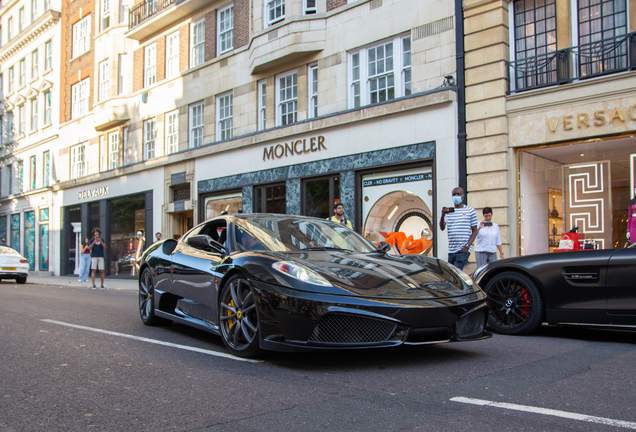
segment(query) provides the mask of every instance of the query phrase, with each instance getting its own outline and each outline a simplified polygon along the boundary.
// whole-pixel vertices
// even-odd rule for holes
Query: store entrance
[[[114,199],[110,201],[111,210],[110,225],[110,246],[108,251],[110,266],[109,273],[110,277],[127,277],[136,276],[135,259],[138,250],[143,251],[146,235],[151,236],[155,234],[151,233],[145,233],[145,194],[140,194],[127,197]]]
[[[434,220],[432,212],[433,194],[432,174],[430,166],[410,170],[387,172],[365,175],[362,179],[362,202],[363,235],[375,243],[386,241],[393,245],[391,253],[395,255],[406,254],[418,254],[433,255],[434,247]]]

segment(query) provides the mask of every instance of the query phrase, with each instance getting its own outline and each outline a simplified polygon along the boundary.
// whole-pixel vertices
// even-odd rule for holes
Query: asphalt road
[[[636,430],[636,332],[544,327],[533,337],[510,337],[498,335],[486,341],[391,349],[267,355],[261,362],[250,363],[213,354],[226,352],[220,338],[179,325],[146,328],[138,317],[136,292],[17,284],[5,281],[0,284],[0,431],[412,431],[421,430],[444,431],[563,431]],[[503,403],[497,406],[478,406],[474,400]]]

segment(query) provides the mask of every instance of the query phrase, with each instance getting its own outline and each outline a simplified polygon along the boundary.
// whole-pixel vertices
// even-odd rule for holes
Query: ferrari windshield
[[[247,231],[261,244],[268,250],[280,252],[302,250],[344,250],[364,253],[375,252],[377,249],[374,244],[345,226],[327,220],[304,218],[265,216],[257,215],[236,219],[237,233],[243,230]]]

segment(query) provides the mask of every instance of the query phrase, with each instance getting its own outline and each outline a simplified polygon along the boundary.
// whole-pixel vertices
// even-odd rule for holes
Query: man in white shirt
[[[475,242],[475,251],[477,264],[477,268],[481,267],[489,262],[497,260],[497,250],[501,259],[504,257],[499,227],[496,223],[492,222],[492,209],[489,207],[485,207],[482,212],[483,214],[484,220],[479,223],[477,236]]]

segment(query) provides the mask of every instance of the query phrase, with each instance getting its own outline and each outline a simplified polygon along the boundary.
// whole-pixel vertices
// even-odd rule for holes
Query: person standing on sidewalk
[[[347,219],[344,215],[344,205],[341,202],[334,204],[334,215],[327,219],[333,222],[339,223],[353,230],[352,226],[351,221]]]
[[[88,246],[89,244],[89,238],[85,237],[80,245],[80,269],[78,278],[78,282],[84,282],[89,280],[89,274],[91,266],[91,251]]]
[[[475,252],[477,269],[489,262],[497,260],[497,251],[499,252],[499,256],[503,259],[504,256],[500,234],[499,225],[492,221],[492,208],[488,207],[483,207],[483,214],[484,220],[479,223],[478,232],[475,242]]]
[[[96,271],[99,270],[100,274],[101,285],[100,289],[104,290],[104,260],[106,247],[105,246],[105,242],[100,238],[101,230],[97,227],[92,230],[93,237],[88,244],[91,251],[91,261],[92,273],[91,277],[93,285],[91,289],[96,290],[95,279]]]
[[[448,251],[448,262],[461,270],[464,268],[467,263],[471,248],[474,240],[477,235],[477,218],[475,210],[471,207],[463,204],[464,196],[464,191],[461,187],[457,187],[452,190],[452,196],[454,207],[443,207],[439,225],[443,232],[448,224],[448,238],[449,242]]]

